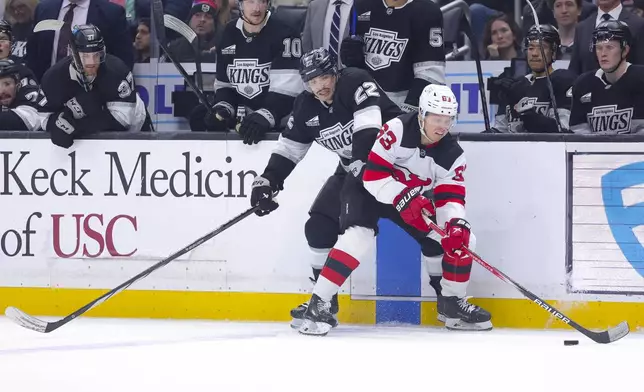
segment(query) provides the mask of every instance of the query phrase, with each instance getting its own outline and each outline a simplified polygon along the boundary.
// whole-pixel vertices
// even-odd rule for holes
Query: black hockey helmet
[[[16,82],[20,79],[20,66],[12,60],[7,59],[0,60],[0,79],[5,77],[10,76],[14,78]]]
[[[79,52],[96,52],[105,51],[105,46],[102,34],[96,26],[89,24],[85,25],[80,25],[75,27],[72,32],[74,42]]]
[[[336,60],[331,55],[326,48],[317,48],[306,53],[301,57],[299,70],[302,80],[306,83],[316,77],[330,73],[334,75],[337,74]]]
[[[594,29],[593,33],[592,42],[590,50],[594,52],[595,46],[598,42],[614,41],[613,40],[619,41],[622,48],[623,48],[627,45],[631,47],[633,39],[632,34],[627,24],[618,20],[609,20],[601,23]]]
[[[12,27],[10,23],[8,21],[4,20],[0,20],[0,33],[7,35],[8,35],[10,40],[13,41],[13,36]]]
[[[525,47],[527,48],[530,42],[539,40],[539,28],[541,31],[541,35],[543,42],[548,42],[551,46],[553,53],[557,53],[561,44],[561,42],[558,30],[553,26],[549,24],[540,24],[539,26],[535,25],[531,27],[526,35],[525,40]]]

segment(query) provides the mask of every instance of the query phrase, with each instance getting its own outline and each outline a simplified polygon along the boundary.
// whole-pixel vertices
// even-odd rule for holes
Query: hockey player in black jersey
[[[0,60],[10,60],[18,64],[19,79],[21,86],[31,86],[36,87],[38,84],[32,71],[25,65],[23,59],[12,54],[13,38],[13,30],[11,25],[6,20],[0,20]]]
[[[442,271],[441,292],[438,296],[438,310],[445,318],[446,328],[461,330],[488,330],[492,328],[491,315],[485,310],[468,302],[466,291],[472,267],[472,257],[463,251],[463,246],[474,250],[476,241],[466,220],[465,201],[466,192],[465,181],[466,162],[463,150],[449,132],[455,121],[458,109],[456,98],[449,87],[440,85],[428,85],[421,94],[418,112],[402,114],[383,125],[369,155],[361,182],[348,183],[343,192],[341,220],[343,233],[331,251],[316,283],[299,332],[308,335],[326,335],[335,324],[330,311],[332,297],[360,264],[368,260],[374,250],[379,218],[388,218],[417,240],[425,257]],[[448,234],[443,238],[430,230],[426,219],[431,219]],[[422,195],[433,189],[435,204]]]
[[[250,203],[261,206],[258,215],[265,215],[277,208],[277,204],[272,198],[272,192],[282,188],[284,181],[303,158],[314,141],[339,156],[340,163],[334,175],[329,178],[317,196],[309,213],[310,217],[305,226],[305,235],[313,253],[311,263],[315,280],[317,280],[330,249],[334,246],[340,232],[340,217],[341,201],[348,182],[358,182],[369,151],[383,122],[393,118],[402,112],[382,91],[366,71],[355,68],[336,69],[336,60],[332,58],[327,50],[322,48],[307,53],[301,58],[300,75],[311,91],[302,92],[296,99],[292,114],[262,175],[254,179]],[[299,327],[308,304],[304,303],[291,311],[293,328]],[[337,296],[333,296],[331,313],[335,316],[338,311]]]
[[[236,128],[238,110],[244,111],[245,115],[238,130],[245,144],[259,143],[267,132],[279,125],[282,119],[290,113],[295,98],[304,88],[297,71],[301,52],[300,35],[289,26],[271,17],[270,0],[241,0],[240,5],[241,18],[227,24],[217,52],[217,78],[215,84],[215,96],[214,115],[204,114],[205,128],[210,131],[223,131]],[[199,130],[201,117],[205,110],[196,110],[191,116],[191,130]]]
[[[38,110],[39,90],[38,86],[21,85],[20,81],[22,65],[17,64],[9,59],[0,60],[0,130],[24,130],[35,131],[41,129],[41,115]]]
[[[551,25],[540,25],[546,60],[542,59],[537,26],[532,26],[526,36],[525,41],[528,64],[531,71],[527,76],[518,78],[506,77],[497,79],[495,83],[500,93],[506,99],[506,105],[500,105],[496,116],[494,129],[499,132],[558,133],[559,129],[554,116],[554,109],[552,104],[545,73],[547,68],[550,76],[562,130],[568,130],[569,124],[572,91],[571,89],[576,77],[574,73],[566,69],[553,70],[552,65],[555,60],[561,43],[558,31]]]
[[[592,47],[599,63],[600,69],[582,74],[574,84],[572,93],[573,97],[570,125],[572,131],[576,133],[606,135],[637,133],[644,131],[644,66],[631,64],[626,60],[631,48],[633,40],[629,27],[623,22],[615,20],[611,20],[602,23],[596,27],[593,33]]]
[[[46,99],[41,110],[49,114],[43,122],[43,128],[50,133],[52,142],[58,146],[69,148],[73,143],[75,138],[80,135],[105,131],[141,131],[146,119],[146,109],[135,90],[133,75],[125,64],[118,58],[105,52],[105,46],[101,33],[98,28],[92,25],[82,25],[74,28],[72,37],[78,49],[82,64],[77,64],[71,55],[55,64],[44,74],[41,87]],[[83,85],[81,73],[85,75],[88,85]]]
[[[445,57],[443,37],[443,17],[439,7],[434,1],[414,0],[357,0],[355,5],[357,14],[356,34],[362,39],[358,40],[353,37],[345,38],[342,43],[340,53],[344,65],[366,68],[392,100],[406,111],[416,111],[420,94],[427,84],[445,84]]]

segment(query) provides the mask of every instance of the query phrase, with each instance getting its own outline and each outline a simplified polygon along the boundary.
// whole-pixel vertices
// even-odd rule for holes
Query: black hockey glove
[[[235,127],[235,119],[234,114],[231,113],[229,109],[223,106],[215,105],[213,108],[212,113],[206,112],[204,119],[204,123],[206,127],[206,131],[213,132],[228,132],[228,130]]]
[[[83,91],[66,102],[65,105],[68,108],[75,119],[82,119],[82,118],[95,116],[103,110],[103,102],[98,92],[85,92]]]
[[[239,133],[243,140],[243,143],[249,145],[256,144],[264,138],[265,134],[271,130],[272,126],[268,120],[261,114],[256,111],[246,116],[239,127]]]
[[[273,187],[268,179],[261,176],[256,176],[252,184],[251,201],[251,206],[259,206],[259,210],[255,211],[256,215],[261,216],[267,215],[278,208],[278,203],[273,200]]]
[[[51,141],[56,145],[65,148],[69,148],[73,145],[74,139],[74,134],[76,131],[76,125],[73,116],[66,110],[49,115],[45,130],[50,133]]]
[[[559,133],[558,127],[555,119],[537,113],[532,109],[522,113],[520,117],[523,123],[525,130],[530,133]]]
[[[340,57],[342,64],[346,67],[354,67],[366,69],[364,49],[364,40],[359,36],[354,36],[343,39],[340,47]]]
[[[494,81],[495,86],[498,88],[500,97],[503,101],[511,106],[513,106],[523,98],[526,96],[530,82],[524,77],[517,78],[503,77],[504,78],[499,78]]]

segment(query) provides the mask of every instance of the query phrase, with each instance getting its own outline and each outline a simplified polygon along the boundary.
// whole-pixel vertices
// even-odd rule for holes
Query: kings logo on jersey
[[[617,105],[605,105],[601,106],[593,107],[592,112],[587,115],[588,124],[589,124],[593,132],[604,132],[629,133],[631,128],[631,122],[633,114],[633,108],[617,109]]]
[[[369,32],[364,36],[365,44],[365,53],[366,57],[365,62],[374,71],[388,67],[394,62],[400,62],[409,39],[398,39],[398,32],[394,32],[375,28],[370,28]]]
[[[318,137],[315,139],[319,144],[332,151],[344,158],[350,159],[352,154],[352,134],[353,120],[344,125],[339,122],[328,128],[321,130]]]
[[[236,91],[241,95],[249,99],[252,99],[261,94],[263,88],[270,85],[270,63],[258,64],[258,59],[235,59],[233,63],[227,66],[227,75],[231,84],[235,87]]]

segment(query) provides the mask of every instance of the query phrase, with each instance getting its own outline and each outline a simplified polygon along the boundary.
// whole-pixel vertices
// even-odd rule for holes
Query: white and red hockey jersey
[[[422,187],[422,192],[433,190],[438,225],[443,228],[446,222],[453,218],[465,218],[465,201],[466,191],[464,175],[466,168],[466,162],[463,150],[451,134],[447,134],[437,143],[426,146],[421,144],[421,133],[417,113],[408,113],[395,118],[384,124],[369,155],[363,178],[364,186],[380,203],[392,204],[395,197],[408,188]]]

